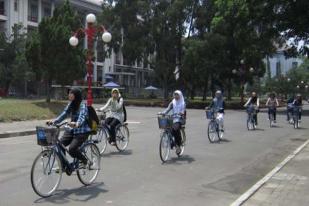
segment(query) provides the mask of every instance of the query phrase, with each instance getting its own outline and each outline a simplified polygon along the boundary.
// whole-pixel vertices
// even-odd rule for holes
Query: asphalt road
[[[165,164],[161,164],[158,151],[160,132],[158,128],[156,113],[163,109],[157,108],[146,108],[128,107],[129,127],[131,135],[128,150],[123,153],[119,153],[109,145],[102,161],[102,169],[95,184],[85,188],[78,180],[75,174],[69,177],[64,175],[58,192],[52,197],[45,199],[40,198],[33,192],[30,182],[30,171],[32,163],[35,157],[42,149],[36,145],[36,136],[31,136],[0,139],[0,206],[40,205],[44,206],[53,205],[75,205],[90,206],[94,205],[129,206],[169,206],[173,205],[184,206],[229,205],[256,182],[272,169],[290,153],[308,138],[308,117],[303,118],[301,129],[296,130],[290,125],[285,122],[285,116],[279,114],[277,127],[269,128],[266,113],[259,113],[259,125],[257,131],[247,131],[245,122],[247,114],[237,111],[226,111],[225,121],[226,141],[216,144],[210,144],[207,138],[207,121],[203,110],[188,110],[188,118],[186,127],[187,143],[183,157],[178,159],[173,151],[171,160]]]

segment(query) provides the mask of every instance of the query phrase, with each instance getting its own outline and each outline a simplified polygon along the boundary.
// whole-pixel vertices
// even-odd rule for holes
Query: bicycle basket
[[[206,114],[207,119],[213,119],[214,116],[214,112],[212,110],[208,110],[207,109]]]
[[[48,146],[55,145],[57,141],[59,133],[59,130],[55,128],[37,127],[36,126],[37,140],[37,144],[41,146]]]
[[[158,117],[158,122],[160,130],[161,129],[171,128],[173,124],[173,120],[172,118],[164,117]]]

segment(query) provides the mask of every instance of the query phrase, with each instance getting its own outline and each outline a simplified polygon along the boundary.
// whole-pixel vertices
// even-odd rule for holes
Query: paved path
[[[125,206],[169,206],[173,205],[182,206],[225,206],[230,204],[246,191],[298,147],[308,139],[308,126],[309,120],[305,117],[302,123],[303,129],[295,130],[285,122],[285,116],[278,115],[278,126],[274,128],[269,128],[266,114],[261,113],[259,117],[259,129],[248,132],[245,125],[246,113],[236,111],[226,111],[226,141],[219,144],[210,144],[206,136],[207,126],[204,112],[200,110],[188,110],[188,119],[186,129],[188,141],[183,158],[177,158],[173,151],[171,160],[166,164],[162,165],[159,158],[158,149],[160,132],[157,124],[156,113],[163,109],[157,108],[148,108],[128,107],[129,121],[138,123],[130,124],[131,140],[128,150],[123,153],[116,152],[115,148],[109,146],[102,160],[103,168],[95,184],[89,187],[83,187],[78,181],[75,174],[70,177],[64,176],[58,193],[51,198],[41,199],[33,192],[30,183],[30,168],[35,157],[42,149],[36,145],[36,136],[17,137],[0,139],[0,206],[39,205],[70,205],[95,206],[100,205]]]

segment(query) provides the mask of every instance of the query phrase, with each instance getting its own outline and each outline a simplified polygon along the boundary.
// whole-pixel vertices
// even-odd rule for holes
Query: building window
[[[97,48],[96,46],[97,52],[97,61],[100,62],[104,62],[105,56],[103,41],[100,39],[98,39],[97,44]]]
[[[298,62],[292,62],[292,69],[296,69],[298,66]]]
[[[5,4],[4,0],[0,0],[0,15],[5,15]]]
[[[17,13],[18,9],[18,0],[15,0],[14,3],[14,11],[16,11]]]
[[[280,76],[281,74],[281,66],[280,62],[277,62],[276,65],[276,76]]]
[[[36,1],[29,1],[29,13],[28,20],[34,22],[38,22],[38,2]]]
[[[51,17],[51,8],[49,7],[44,7],[43,10],[43,17]]]

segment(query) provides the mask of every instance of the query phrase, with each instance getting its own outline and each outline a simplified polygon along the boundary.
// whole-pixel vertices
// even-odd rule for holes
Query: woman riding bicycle
[[[247,106],[254,107],[255,111],[253,117],[257,126],[258,123],[257,120],[257,114],[259,110],[258,111],[259,107],[259,98],[257,96],[256,92],[252,92],[251,96],[248,100],[244,106],[245,107],[249,107]]]
[[[272,92],[269,96],[268,101],[267,99],[266,105],[268,108],[268,115],[270,120],[270,116],[272,112],[273,113],[274,121],[275,124],[276,122],[276,109],[279,105],[278,101],[276,97],[275,93]]]
[[[215,92],[215,97],[212,102],[210,106],[209,105],[209,109],[213,109],[215,113],[216,112],[217,112],[217,116],[216,118],[220,127],[219,127],[223,132],[224,130],[224,116],[225,102],[223,98],[222,92],[219,90]]]
[[[109,142],[111,145],[115,145],[116,137],[116,127],[120,124],[124,122],[123,100],[123,99],[118,89],[114,88],[111,93],[112,96],[102,108],[100,108],[100,111],[104,111],[102,112],[108,111],[107,114],[107,118],[105,122],[109,127],[111,136]]]
[[[70,117],[70,121],[68,124],[70,127],[66,129],[60,141],[65,146],[69,146],[69,153],[73,158],[77,158],[83,165],[87,165],[87,159],[82,154],[79,150],[79,147],[86,141],[91,130],[86,120],[88,116],[88,110],[86,104],[82,100],[82,93],[80,89],[76,88],[72,88],[69,92],[69,96],[68,97],[70,101],[61,114],[55,119],[47,122],[49,124],[58,124],[60,123],[69,116]]]
[[[177,89],[174,93],[174,98],[170,103],[165,111],[161,113],[165,114],[168,114],[171,110],[173,114],[173,119],[172,134],[175,138],[176,149],[176,153],[179,153],[181,148],[180,147],[182,143],[181,140],[181,135],[180,128],[181,130],[181,125],[184,124],[185,118],[186,105],[184,99],[182,92],[178,90]]]

